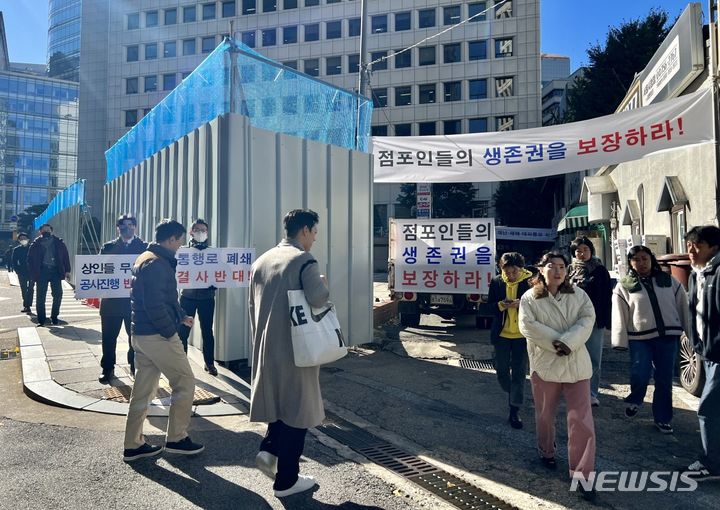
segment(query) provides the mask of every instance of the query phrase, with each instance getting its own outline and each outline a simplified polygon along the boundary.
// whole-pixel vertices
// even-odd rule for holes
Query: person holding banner
[[[155,227],[155,240],[136,260],[132,270],[131,296],[133,345],[135,350],[136,374],[129,405],[125,431],[123,460],[127,462],[156,455],[163,451],[163,446],[147,444],[142,434],[144,421],[151,401],[155,395],[161,374],[166,376],[172,391],[165,447],[166,452],[188,455],[198,454],[204,450],[204,446],[191,440],[187,431],[190,423],[195,385],[195,377],[177,332],[181,323],[191,327],[194,319],[186,316],[178,302],[175,270],[177,263],[175,253],[184,243],[186,228],[176,220],[164,219]]]
[[[62,239],[53,235],[53,227],[47,223],[40,226],[40,236],[35,239],[29,247],[27,260],[30,276],[37,286],[36,298],[37,326],[43,326],[46,321],[46,298],[48,285],[50,285],[53,300],[51,311],[51,319],[53,326],[60,323],[58,315],[60,310],[63,292],[62,287],[62,280],[70,277],[71,268],[69,254],[66,246]]]
[[[498,380],[503,390],[507,393],[510,411],[508,420],[511,427],[520,430],[524,425],[519,416],[519,411],[523,404],[525,380],[527,368],[527,352],[526,341],[518,327],[518,313],[520,298],[529,288],[528,281],[534,274],[524,268],[525,261],[523,256],[515,251],[502,254],[499,263],[502,274],[492,280],[489,287],[488,304],[494,315],[490,333],[495,352],[495,362]]]
[[[18,237],[19,245],[13,248],[11,256],[11,270],[17,274],[23,302],[23,308],[20,312],[27,313],[31,313],[31,306],[33,298],[34,282],[30,279],[27,261],[29,246],[29,236],[24,232],[19,232]]]
[[[527,340],[533,396],[535,404],[537,446],[542,464],[549,469],[556,469],[555,418],[561,396],[565,396],[567,413],[569,475],[573,478],[582,476],[586,481],[595,468],[596,438],[590,398],[590,379],[592,375],[592,365],[586,345],[595,323],[595,311],[591,300],[585,292],[567,281],[567,261],[564,254],[557,252],[549,252],[543,256],[538,265],[540,272],[530,281],[534,286],[521,297],[519,328]],[[594,499],[593,490],[585,492],[581,487],[582,494],[585,499]]]
[[[309,252],[318,234],[318,214],[310,210],[295,209],[287,213],[283,220],[286,236],[279,244],[258,258],[252,267],[249,300],[249,309],[253,347],[252,358],[252,385],[250,415],[250,421],[268,423],[267,433],[261,444],[256,460],[257,467],[274,481],[273,489],[276,497],[284,497],[311,489],[315,484],[314,477],[299,475],[299,461],[303,451],[307,429],[319,425],[325,417],[319,382],[319,366],[300,368],[294,364],[288,291],[302,289],[309,304],[314,307],[324,307],[328,302],[329,292],[316,260]]]
[[[131,373],[135,374],[134,355],[131,338],[131,308],[130,297],[126,298],[102,298],[100,306],[100,310],[102,334],[102,352],[101,365],[102,371],[98,379],[100,383],[107,384],[114,376],[114,367],[116,363],[116,354],[117,338],[121,328],[124,324],[129,346],[127,358]],[[101,247],[100,255],[115,255],[142,254],[146,249],[148,245],[135,235],[137,224],[136,218],[130,214],[124,214],[119,217],[116,223],[118,237],[114,240],[106,243]]]
[[[214,343],[213,324],[215,305],[215,295],[216,289],[213,285],[209,287],[197,289],[184,287],[181,291],[180,304],[188,316],[193,317],[197,314],[199,319],[202,337],[202,348],[205,365],[205,371],[214,376],[219,375],[214,362]],[[208,239],[209,226],[203,219],[197,219],[191,226],[191,234],[192,238],[188,246],[201,251],[209,248]],[[188,339],[191,328],[181,325],[178,332],[183,344],[183,349],[187,352]]]

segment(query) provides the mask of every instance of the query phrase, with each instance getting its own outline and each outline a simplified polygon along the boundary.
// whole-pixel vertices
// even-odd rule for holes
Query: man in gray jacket
[[[259,469],[274,480],[273,490],[276,497],[284,497],[311,489],[315,484],[314,477],[299,475],[299,460],[302,455],[307,428],[318,426],[325,417],[319,382],[319,367],[298,368],[294,362],[290,324],[291,320],[287,291],[303,289],[308,303],[315,308],[327,304],[329,294],[325,279],[320,273],[317,262],[309,252],[317,237],[319,216],[311,210],[296,209],[288,212],[283,221],[286,236],[279,245],[260,256],[253,265],[249,294],[249,308],[253,347],[250,421],[268,423],[267,433],[261,444],[256,460]]]
[[[142,432],[149,405],[156,391],[161,373],[167,377],[172,393],[165,447],[166,452],[189,455],[199,453],[204,450],[204,446],[193,442],[187,432],[191,417],[195,383],[195,378],[177,333],[180,323],[191,327],[193,319],[185,315],[178,302],[175,272],[176,264],[175,253],[184,243],[186,228],[175,220],[164,219],[155,227],[155,241],[137,258],[132,270],[131,297],[132,319],[132,340],[135,352],[136,374],[128,410],[124,443],[124,461],[130,461],[159,454],[164,447],[149,444],[144,440]]]

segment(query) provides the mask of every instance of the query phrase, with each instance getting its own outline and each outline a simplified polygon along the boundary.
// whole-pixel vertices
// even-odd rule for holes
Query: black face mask
[[[41,233],[42,237],[47,238],[51,236],[51,233],[46,231]]]

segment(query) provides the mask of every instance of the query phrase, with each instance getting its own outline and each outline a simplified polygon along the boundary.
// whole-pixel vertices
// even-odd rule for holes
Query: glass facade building
[[[81,17],[81,0],[49,0],[49,9],[48,48],[47,56],[49,76],[66,80],[79,81],[80,47]]]
[[[10,218],[32,205],[46,204],[60,191],[76,180],[77,162],[78,86],[72,82],[0,70],[0,231],[11,230]]]

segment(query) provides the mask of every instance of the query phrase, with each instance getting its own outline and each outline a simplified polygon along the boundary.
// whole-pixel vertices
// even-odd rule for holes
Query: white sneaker
[[[260,451],[257,455],[255,460],[257,468],[263,473],[270,478],[274,480],[275,476],[277,472],[277,466],[278,460],[277,456],[273,455],[266,451]]]
[[[284,497],[303,492],[310,489],[315,486],[316,483],[314,478],[311,476],[307,476],[299,475],[297,481],[291,488],[284,490],[275,490],[274,495],[279,498]]]
[[[596,397],[592,397],[591,395],[591,406],[594,407],[599,407],[600,405],[599,399]]]

